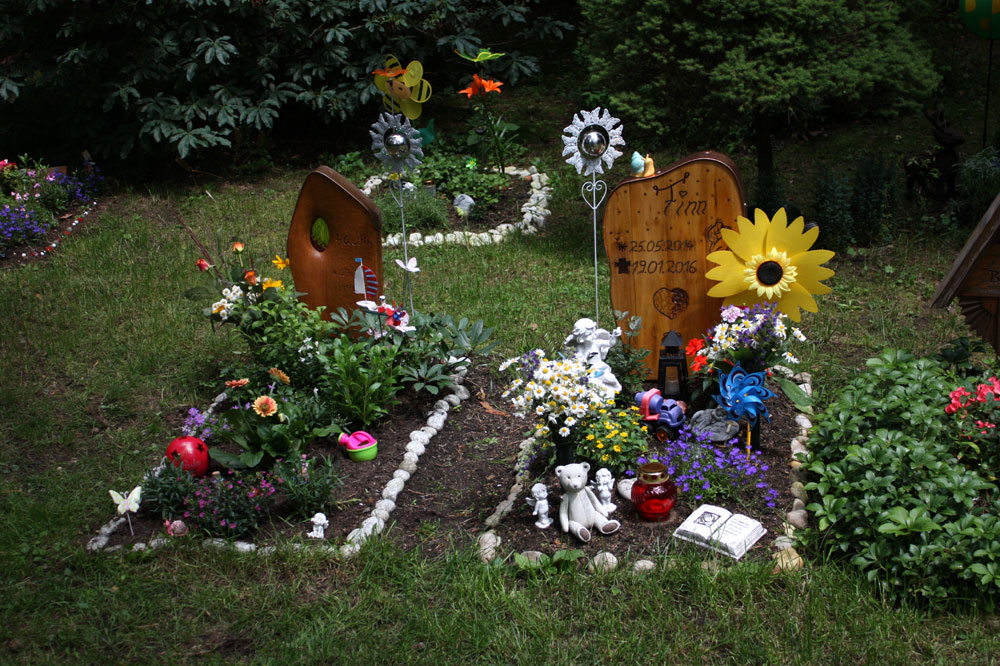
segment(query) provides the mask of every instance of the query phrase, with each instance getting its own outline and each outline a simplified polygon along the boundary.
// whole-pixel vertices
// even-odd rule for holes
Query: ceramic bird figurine
[[[644,170],[642,174],[644,177],[649,176],[655,175],[655,168],[654,161],[648,153],[644,160]]]
[[[631,175],[635,176],[639,176],[643,175],[644,168],[645,164],[642,155],[636,151],[634,151],[630,161],[631,171]]]

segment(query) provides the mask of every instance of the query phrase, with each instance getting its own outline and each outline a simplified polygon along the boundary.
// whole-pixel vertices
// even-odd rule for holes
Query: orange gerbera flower
[[[254,401],[253,406],[254,411],[260,416],[265,418],[274,415],[278,409],[276,402],[272,397],[264,395],[259,397]]]
[[[239,388],[244,386],[249,383],[249,379],[245,378],[240,379],[232,380],[225,381],[225,385],[230,388]]]
[[[288,375],[283,371],[277,368],[272,368],[269,370],[269,374],[283,383],[283,384],[288,385],[290,384],[290,379]]]
[[[472,83],[465,89],[459,91],[459,94],[465,94],[469,98],[476,95],[484,95],[488,92],[494,91],[499,94],[503,91],[499,90],[503,83],[495,80],[483,79],[474,73]]]

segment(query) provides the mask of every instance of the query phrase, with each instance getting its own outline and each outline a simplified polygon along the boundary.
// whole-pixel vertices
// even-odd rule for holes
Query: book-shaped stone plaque
[[[704,152],[689,156],[652,176],[629,179],[616,187],[609,196],[604,215],[604,245],[611,268],[611,298],[614,309],[642,316],[642,329],[631,344],[651,351],[645,363],[649,376],[655,378],[660,340],[670,330],[677,330],[686,341],[702,334],[718,321],[722,299],[707,297],[706,292],[715,282],[706,278],[705,273],[713,267],[705,258],[710,252],[727,248],[721,234],[722,228],[734,228],[737,217],[746,213],[744,184],[736,166],[727,156],[713,152]]]
[[[357,259],[375,272],[379,286],[382,281],[381,213],[373,201],[347,179],[329,167],[322,166],[307,176],[294,211],[288,237],[287,250],[296,290],[306,294],[300,298],[311,308],[324,307],[323,317],[329,320],[329,314],[339,308],[355,310],[357,301],[364,300],[365,295],[355,293],[355,273],[358,267]]]

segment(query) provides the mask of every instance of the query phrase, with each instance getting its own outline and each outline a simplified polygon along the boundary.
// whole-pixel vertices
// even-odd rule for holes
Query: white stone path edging
[[[382,491],[370,516],[363,520],[360,526],[349,533],[344,544],[338,548],[328,544],[318,544],[315,549],[337,553],[347,559],[357,554],[367,539],[382,532],[396,506],[395,501],[404,488],[406,482],[417,469],[417,463],[432,438],[444,427],[449,411],[471,396],[469,390],[462,384],[469,368],[462,366],[452,376],[455,386],[452,393],[435,402],[424,427],[412,432],[400,465]],[[97,535],[87,542],[86,550],[92,552],[112,552],[120,550],[121,546],[106,547],[110,538],[126,521],[126,517],[114,517],[99,529]],[[268,555],[276,550],[276,545],[262,546],[246,541],[229,542],[219,538],[205,538],[203,545],[209,549],[221,549],[231,545],[237,552],[255,552]],[[160,548],[170,542],[169,538],[155,537],[148,543],[133,544],[132,551]],[[225,393],[218,395],[206,413],[210,415],[225,399]],[[286,546],[293,550],[303,549],[303,543],[291,542]],[[160,466],[151,470],[150,474],[158,474],[167,463],[161,462]]]
[[[799,430],[790,445],[790,491],[793,497],[792,509],[785,514],[784,534],[776,538],[772,545],[776,551],[772,556],[776,563],[774,571],[795,570],[803,566],[803,560],[794,548],[794,531],[807,528],[808,516],[806,509],[807,496],[804,486],[805,479],[802,464],[796,455],[807,451],[808,434],[813,424],[805,414],[799,413],[794,417]],[[515,465],[519,470],[506,499],[499,503],[493,513],[486,521],[487,530],[480,535],[478,542],[480,559],[487,563],[496,558],[501,540],[494,530],[501,520],[514,509],[515,503],[524,491],[524,485],[527,480],[527,459],[534,450],[535,437],[529,437],[521,442]],[[589,572],[614,570],[620,561],[613,553],[601,551],[594,556],[587,566]],[[784,366],[776,369],[799,384],[808,397],[812,395],[811,375],[806,372],[795,374]],[[638,574],[653,570],[656,565],[651,559],[641,559],[633,562],[633,572]],[[531,561],[535,561],[541,555],[535,551],[527,551],[521,554]]]
[[[408,247],[419,247],[423,245],[454,244],[460,243],[475,246],[500,243],[508,236],[517,232],[532,235],[544,228],[551,213],[548,207],[552,188],[547,185],[549,177],[532,166],[527,169],[522,169],[515,167],[506,167],[505,171],[508,175],[529,179],[531,189],[529,199],[521,206],[522,219],[514,224],[501,224],[486,232],[479,233],[460,231],[424,235],[418,232],[410,233],[407,239]],[[361,190],[368,196],[389,177],[386,173],[369,177]],[[383,242],[384,249],[402,246],[402,233],[387,235]]]

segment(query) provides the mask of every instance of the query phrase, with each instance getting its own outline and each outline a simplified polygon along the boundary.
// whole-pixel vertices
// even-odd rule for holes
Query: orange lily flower
[[[489,92],[494,91],[501,93],[500,87],[504,84],[499,81],[484,79],[474,73],[472,82],[468,88],[459,91],[459,94],[464,94],[470,98],[475,95],[484,95]]]
[[[398,67],[391,67],[393,68],[378,69],[374,70],[371,74],[393,78],[400,76],[408,71],[404,68]]]

